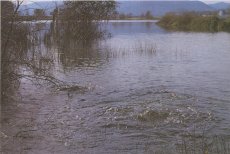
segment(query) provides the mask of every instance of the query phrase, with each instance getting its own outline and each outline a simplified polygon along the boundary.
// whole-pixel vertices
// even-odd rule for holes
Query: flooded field
[[[29,80],[23,79],[18,92],[21,95],[15,96],[15,101],[2,105],[2,151],[6,153],[138,153],[182,153],[185,144],[189,152],[194,150],[198,153],[207,148],[211,154],[217,152],[215,147],[219,144],[213,140],[217,135],[224,143],[229,145],[230,137],[230,33],[201,33],[169,32],[159,27],[153,22],[148,21],[124,22],[114,21],[102,26],[108,31],[110,36],[98,41],[86,42],[85,46],[77,44],[75,40],[63,36],[61,40],[54,42],[54,37],[50,35],[50,22],[41,24],[43,30],[38,32],[38,44],[29,50],[36,52],[28,52],[29,56],[35,57],[35,62],[42,66],[49,68],[51,74],[62,81],[83,87],[84,88],[68,88],[60,89],[44,85],[34,85]],[[217,149],[228,153],[228,149],[223,148]]]

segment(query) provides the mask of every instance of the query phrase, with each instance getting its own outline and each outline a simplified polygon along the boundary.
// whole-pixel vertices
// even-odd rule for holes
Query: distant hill
[[[195,11],[200,12],[207,11],[211,11],[215,10],[203,2],[197,1],[119,1],[119,5],[118,12],[128,14],[128,13],[132,13],[134,15],[139,15],[149,10],[154,16],[162,16],[169,12],[177,12],[177,13],[189,11]]]
[[[208,5],[210,6],[216,10],[222,10],[229,9],[230,7],[230,3],[221,2],[217,3]]]
[[[149,11],[155,16],[161,16],[169,12],[176,12],[197,11],[213,11],[214,9],[206,4],[202,2],[198,1],[180,1],[176,0],[178,1],[116,1],[119,3],[119,7],[117,9],[118,12],[127,14],[131,13],[134,15],[138,16]],[[57,5],[59,6],[63,4],[62,0],[57,2],[53,1],[40,1],[32,3],[25,5],[24,5],[20,8],[20,12],[24,15],[27,11],[31,16],[33,14],[33,10],[37,8],[41,8],[46,10],[46,14],[49,15]]]

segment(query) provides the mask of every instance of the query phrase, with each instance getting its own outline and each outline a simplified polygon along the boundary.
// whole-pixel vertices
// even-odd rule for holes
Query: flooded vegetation
[[[230,32],[230,17],[226,18],[221,18],[214,14],[215,15],[202,15],[204,16],[194,13],[186,13],[179,15],[178,15],[170,13],[161,18],[161,19],[158,24],[163,27],[169,30],[180,31],[186,31],[205,32],[218,32],[223,31]]]
[[[1,115],[1,152],[6,153],[131,153],[214,154],[218,153],[225,154],[230,153],[230,121],[229,117],[230,103],[230,53],[230,34],[225,32],[211,33],[171,32],[159,27],[154,20],[128,21],[118,20],[103,21],[99,20],[92,22],[77,22],[60,20],[48,21],[20,22],[20,30],[17,25],[10,22],[4,22],[2,26],[2,38],[7,38],[10,26],[14,29],[6,46],[7,39],[2,41],[2,48],[5,52],[2,56],[2,92]],[[112,3],[107,5],[113,7]]]

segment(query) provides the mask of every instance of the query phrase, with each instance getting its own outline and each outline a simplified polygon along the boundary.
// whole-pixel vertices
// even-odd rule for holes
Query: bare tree
[[[48,81],[50,83],[57,85],[61,83],[60,81],[50,74],[48,69],[36,63],[33,57],[28,56],[28,52],[34,52],[33,47],[34,45],[39,43],[39,38],[38,34],[39,30],[39,27],[35,27],[31,24],[21,22],[18,17],[18,11],[23,1],[16,1],[15,4],[10,1],[1,1],[1,13],[2,17],[1,26],[1,89],[1,93],[2,99],[8,98],[12,96],[12,92],[17,89],[20,84],[20,78],[26,78],[34,82],[44,81]],[[42,56],[40,59],[44,59]]]
[[[62,11],[63,16],[65,20],[71,20],[85,22],[92,22],[93,20],[96,21],[109,19],[113,14],[115,12],[116,6],[116,2],[114,1],[65,1],[64,4]]]
[[[49,65],[53,61],[48,57],[36,56],[36,48],[37,44],[40,44],[41,39],[39,35],[39,32],[43,25],[42,23],[34,24],[24,23],[19,20],[18,11],[23,1],[16,1],[16,4],[9,1],[1,1],[1,5],[2,7],[1,11],[2,15],[2,25],[1,30],[2,34],[1,49],[2,53],[1,56],[1,78],[2,84],[1,97],[6,98],[12,96],[12,91],[17,88],[20,84],[20,79],[25,78],[32,81],[36,83],[40,83],[39,81],[46,82],[57,86],[64,85],[64,83],[53,76],[48,67],[41,65],[41,63],[49,61]],[[56,30],[59,34],[53,34],[59,36],[63,36],[68,35],[78,41],[78,44],[90,44],[89,42],[99,38],[103,36],[104,32],[100,29],[99,25],[99,21],[104,19],[108,19],[112,15],[115,10],[116,4],[114,1],[90,1],[78,2],[69,1],[65,2],[60,13],[58,7],[55,14],[61,14],[56,23],[60,26],[55,26]],[[44,15],[44,10],[35,10],[35,14],[38,16]]]
[[[73,37],[74,39],[86,44],[95,39],[97,39],[104,36],[105,32],[101,29],[100,28],[101,20],[106,20],[111,18],[115,12],[116,8],[116,2],[114,1],[66,1],[60,10],[58,24],[61,23],[61,25],[55,27],[59,28],[64,29],[63,32]],[[60,34],[63,35],[64,37],[64,34]]]

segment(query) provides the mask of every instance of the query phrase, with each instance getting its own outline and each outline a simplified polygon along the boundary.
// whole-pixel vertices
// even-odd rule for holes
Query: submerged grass
[[[128,45],[117,47],[107,47],[105,48],[105,52],[107,55],[107,57],[115,58],[118,57],[124,57],[132,55],[152,55],[156,54],[157,50],[157,47],[155,43],[154,42],[144,41],[138,41],[133,44],[129,45]]]
[[[230,144],[227,138],[220,136],[215,135],[211,137],[206,136],[206,135],[204,132],[201,134],[196,133],[194,128],[194,131],[188,134],[183,136],[178,142],[176,146],[177,147],[176,152],[177,150],[178,154],[230,154]]]
[[[204,130],[202,132],[202,130],[198,132],[199,131],[194,129],[192,130],[184,133],[180,136],[179,137],[175,137],[176,143],[168,143],[163,145],[159,145],[156,149],[148,145],[144,153],[159,154],[230,154],[230,139],[228,136],[207,134]]]
[[[209,139],[205,137],[199,138],[193,137],[193,139],[189,141],[185,139],[182,139],[179,144],[178,142],[177,149],[178,153],[181,154],[229,154],[230,152],[229,144],[224,138],[219,136],[216,136],[210,139]]]

